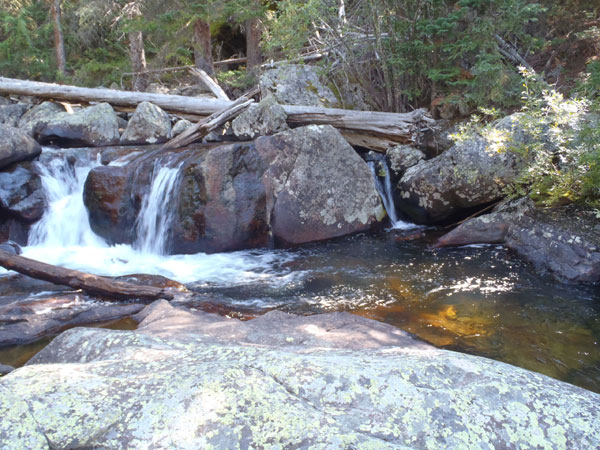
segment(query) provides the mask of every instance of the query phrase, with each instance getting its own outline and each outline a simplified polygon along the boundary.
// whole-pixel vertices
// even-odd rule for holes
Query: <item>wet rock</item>
[[[192,126],[192,122],[186,119],[179,119],[174,125],[172,129],[172,137],[175,137],[182,133],[188,129]]]
[[[587,283],[600,283],[600,229],[595,212],[574,206],[551,209],[545,208],[535,208],[530,200],[523,199],[517,202],[504,205],[493,213],[472,219],[462,224],[438,240],[437,247],[459,245],[496,243],[505,244],[525,259],[531,262],[538,271],[549,273],[560,281]]]
[[[600,230],[598,226],[599,221],[595,212],[579,207],[574,206],[563,208],[550,209],[535,208],[518,218],[509,228],[505,241],[507,246],[532,263],[537,270],[547,272],[562,281],[585,283],[600,283]]]
[[[144,306],[139,304],[101,304],[84,301],[79,295],[71,294],[63,294],[51,297],[19,302],[0,307],[0,346],[19,345],[29,343],[48,335],[56,333],[67,327],[78,325],[106,322],[133,315],[142,310]]]
[[[259,136],[265,136],[274,134],[289,129],[286,121],[287,115],[282,107],[276,101],[271,94],[257,104],[253,104],[245,111],[233,120],[232,125],[232,129],[235,136],[242,139],[254,139]]]
[[[141,144],[152,144],[163,143],[170,139],[172,135],[170,118],[161,108],[149,102],[142,102],[137,106],[133,115],[130,119],[124,132],[120,139],[120,145]]]
[[[27,245],[28,235],[30,224],[24,222],[13,218],[0,218],[0,241],[13,241],[23,246]]]
[[[33,159],[41,153],[41,148],[37,142],[17,128],[7,125],[0,125],[0,169],[4,168],[16,162]]]
[[[278,103],[292,105],[320,106],[329,107],[338,107],[339,103],[332,91],[321,83],[317,74],[314,68],[308,65],[283,64],[266,71],[261,77],[259,83],[262,98],[266,98],[268,94],[272,94]]]
[[[135,239],[135,221],[141,205],[141,199],[133,196],[132,192],[134,169],[129,166],[98,166],[91,170],[85,182],[83,197],[84,203],[87,209],[91,228],[97,234],[108,240],[111,244],[130,243]]]
[[[270,243],[265,191],[261,178],[265,170],[265,165],[253,145],[240,143],[220,146],[213,148],[208,151],[200,150],[190,153],[184,165],[177,206],[177,212],[173,229],[173,249],[175,253],[217,252],[267,246]]]
[[[9,125],[14,127],[18,126],[19,121],[28,109],[28,105],[21,103],[15,103],[17,104],[0,105],[0,124]]]
[[[518,142],[518,135],[504,128],[497,127],[495,131],[488,133],[484,136],[477,135],[458,142],[451,148],[437,157],[430,160],[420,162],[407,170],[398,184],[395,193],[396,206],[419,224],[439,222],[473,207],[484,205],[503,198],[505,187],[515,179],[521,168],[519,158],[512,152],[506,150],[506,142],[512,136]]]
[[[336,129],[330,126],[313,126],[293,129],[270,137],[261,137],[255,141],[256,148],[268,167],[262,179],[267,191],[267,213],[270,218],[272,234],[279,243],[291,245],[328,239],[369,229],[386,215],[373,182],[370,169]]]
[[[400,179],[407,169],[414,166],[424,159],[425,161],[425,156],[423,152],[418,149],[408,145],[398,145],[388,149],[386,153],[386,161],[391,173],[391,180],[395,183],[400,180]]]
[[[22,253],[21,246],[17,243],[13,241],[7,241],[0,243],[0,250],[10,253],[10,254],[19,255]]]
[[[33,128],[33,135],[40,143],[45,144],[53,143],[65,147],[90,146],[94,147],[116,145],[119,141],[119,126],[116,114],[111,106],[107,103],[102,103],[79,110],[71,114],[66,112],[54,115],[45,121],[38,122]]]
[[[54,116],[65,113],[65,108],[60,104],[47,101],[35,106],[25,113],[20,119],[17,127],[32,137],[34,136],[34,128],[41,127],[52,120]]]
[[[12,216],[28,222],[32,222],[41,218],[47,205],[47,201],[42,188],[41,177],[24,166],[19,165],[0,173],[0,215],[9,213]]]
[[[12,366],[0,364],[0,376],[6,375],[16,369]]]
[[[414,340],[397,328],[345,313],[336,313],[302,317],[273,312],[254,320],[244,322],[184,311],[159,301],[143,311],[144,320],[136,332],[78,328],[62,333],[24,367],[0,379],[0,440],[16,447],[39,448],[53,447],[134,448],[152,443],[155,449],[248,447],[315,448],[468,448],[484,443],[491,448],[532,448],[557,446],[591,448],[600,446],[600,395],[535,373],[495,361],[434,348]],[[64,383],[64,373],[71,374]]]

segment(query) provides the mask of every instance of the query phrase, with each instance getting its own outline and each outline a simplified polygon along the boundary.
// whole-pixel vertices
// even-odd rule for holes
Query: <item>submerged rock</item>
[[[282,64],[264,72],[260,79],[259,83],[261,95],[264,99],[269,94],[273,95],[279,104],[334,107],[339,107],[338,101],[332,91],[321,83],[318,76],[313,67],[306,65]]]
[[[171,138],[172,134],[170,118],[161,108],[149,102],[142,102],[137,106],[133,115],[130,119],[124,132],[120,139],[120,145],[141,144],[155,144],[165,142]]]
[[[600,283],[600,222],[593,211],[575,206],[556,208],[535,208],[530,200],[523,199],[516,203],[505,205],[493,213],[472,219],[462,224],[439,239],[437,246],[464,245],[482,243],[496,243],[505,244],[525,259],[531,262],[538,271],[547,272],[562,281],[588,283]]]
[[[282,107],[281,107],[271,94],[257,104],[253,104],[232,121],[232,129],[235,136],[242,139],[254,139],[259,136],[265,136],[270,135],[287,130],[289,128],[286,121],[287,115]]]
[[[6,375],[16,369],[12,366],[0,364],[0,376]]]
[[[22,253],[21,246],[17,243],[13,241],[7,240],[9,241],[1,242],[0,245],[0,250],[10,253],[10,254],[19,255]]]
[[[5,306],[0,306],[0,347],[5,346],[27,344],[48,335],[55,334],[64,328],[78,325],[107,322],[136,314],[145,307],[140,304],[102,304],[83,301],[79,295],[67,294],[56,294],[51,297],[12,303]]]
[[[321,126],[312,125],[294,129],[269,137],[261,137],[255,141],[256,148],[262,159],[267,162],[267,169],[262,178],[267,194],[267,210],[273,235],[281,244],[297,244],[328,239],[370,229],[373,225],[382,220],[385,214],[380,198],[374,185],[370,169],[336,129],[329,125]]]
[[[247,322],[227,320],[208,314],[190,313],[158,301],[142,312],[145,318],[136,332],[78,328],[63,333],[24,367],[0,379],[0,440],[10,448],[134,448],[151,446],[156,449],[213,448],[473,448],[534,448],[558,446],[569,448],[596,448],[600,443],[600,395],[558,381],[551,378],[488,359],[440,350],[419,342],[394,327],[345,313],[338,313],[301,317],[274,312]]]
[[[38,143],[29,136],[17,128],[7,125],[0,125],[0,169],[8,166],[16,162],[33,159],[41,153],[41,148]]]
[[[119,141],[119,124],[113,108],[107,103],[102,103],[71,113],[64,112],[52,115],[49,119],[37,122],[33,128],[33,135],[41,144],[54,143],[69,147],[80,146],[90,146],[94,147],[116,145]]]

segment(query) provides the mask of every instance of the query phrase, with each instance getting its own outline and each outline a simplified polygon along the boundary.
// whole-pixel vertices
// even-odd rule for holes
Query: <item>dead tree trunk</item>
[[[213,75],[214,71],[211,40],[210,27],[209,23],[198,18],[194,23],[194,58],[196,67],[205,71],[208,75]]]
[[[107,278],[48,264],[13,254],[0,250],[0,266],[37,279],[48,281],[55,284],[67,286],[82,290],[88,294],[121,300],[136,299],[154,300],[161,298],[170,300],[174,298],[173,293],[165,289],[112,280]]]
[[[129,44],[130,58],[133,72],[137,72],[138,74],[134,76],[133,85],[133,89],[136,91],[144,91],[147,87],[147,75],[145,72],[147,67],[146,62],[142,31],[133,31],[128,34],[129,40]]]
[[[123,91],[99,88],[88,88],[12,79],[0,77],[0,93],[35,96],[73,102],[106,102],[119,106],[135,106],[144,101],[149,101],[170,112],[193,114],[207,116],[226,108],[232,104],[225,100]],[[397,143],[410,143],[418,136],[422,128],[433,121],[422,108],[408,113],[391,113],[349,110],[295,105],[281,105],[288,116],[287,121],[292,125],[327,124],[332,125],[342,131],[382,138]]]
[[[258,70],[262,61],[262,57],[260,49],[261,32],[262,30],[260,22],[258,18],[254,18],[246,21],[245,27],[246,29],[246,45],[247,67],[248,70],[253,72]]]
[[[51,11],[53,19],[55,51],[57,60],[57,66],[59,71],[62,75],[66,75],[66,58],[63,35],[61,21],[61,17],[60,0],[52,0],[51,5]]]

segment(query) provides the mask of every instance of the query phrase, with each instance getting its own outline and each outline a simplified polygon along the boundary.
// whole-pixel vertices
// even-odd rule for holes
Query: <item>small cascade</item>
[[[133,247],[144,253],[163,255],[168,252],[169,232],[175,211],[175,203],[171,200],[178,191],[181,163],[177,167],[161,166],[160,160],[156,160],[154,165],[153,178],[150,190],[143,200],[141,209],[137,219],[137,239]]]
[[[98,160],[90,157],[74,159],[65,154],[61,154],[51,149],[44,148],[44,155],[49,156],[36,164],[48,202],[48,208],[41,219],[32,228],[29,235],[28,245],[52,248],[58,248],[74,246],[101,246],[106,245],[105,241],[93,233],[90,227],[87,211],[82,200],[85,181],[90,170],[101,164]]]
[[[400,220],[398,217],[393,199],[390,172],[384,155],[376,154],[375,159],[367,162],[372,172],[376,188],[380,196],[391,223],[392,229],[403,230],[415,228],[418,226],[417,225]]]

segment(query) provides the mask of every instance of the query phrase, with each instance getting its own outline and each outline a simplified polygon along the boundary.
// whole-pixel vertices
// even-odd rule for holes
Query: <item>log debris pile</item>
[[[395,113],[349,110],[311,106],[282,105],[288,117],[288,123],[293,126],[316,124],[317,125],[331,125],[339,129],[347,138],[351,144],[364,146],[381,151],[390,144],[414,142],[420,133],[433,120],[427,117],[425,108],[406,113]],[[124,91],[102,88],[88,88],[22,80],[0,77],[0,94],[33,96],[60,101],[77,102],[105,102],[122,107],[135,107],[140,103],[146,101],[153,103],[168,112],[178,114],[191,114],[204,117],[228,110],[235,102],[217,98],[200,98],[172,95]]]

